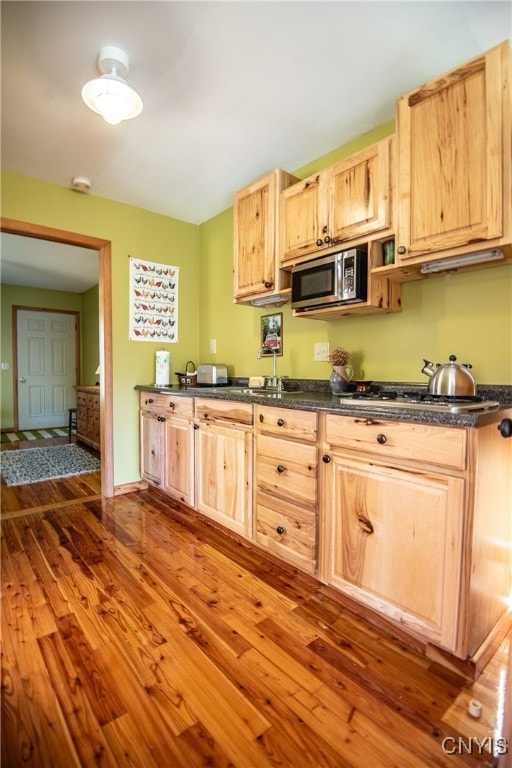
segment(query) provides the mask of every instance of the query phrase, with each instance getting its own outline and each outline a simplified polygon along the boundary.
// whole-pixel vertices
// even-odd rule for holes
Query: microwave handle
[[[344,279],[343,271],[344,265],[344,260],[342,254],[337,254],[336,257],[334,274],[335,278],[334,291],[335,296],[341,298],[343,289]]]

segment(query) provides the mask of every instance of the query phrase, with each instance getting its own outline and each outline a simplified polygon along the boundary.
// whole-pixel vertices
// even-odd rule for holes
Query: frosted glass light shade
[[[82,89],[82,97],[85,103],[89,108],[102,116],[107,123],[114,125],[124,120],[134,118],[142,112],[143,102],[139,95],[127,84],[125,80],[114,73],[106,74],[87,82]]]

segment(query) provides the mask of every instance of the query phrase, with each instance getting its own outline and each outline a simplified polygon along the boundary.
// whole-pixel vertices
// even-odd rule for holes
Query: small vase
[[[349,382],[351,377],[344,366],[333,366],[329,381],[332,393],[337,393],[344,392],[347,390]]]

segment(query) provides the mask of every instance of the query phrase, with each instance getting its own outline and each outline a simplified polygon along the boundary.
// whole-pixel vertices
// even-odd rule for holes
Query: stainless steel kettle
[[[474,396],[476,389],[475,380],[470,372],[471,364],[460,364],[456,363],[456,355],[450,355],[448,364],[441,364],[437,363],[435,370],[433,363],[425,359],[422,372],[430,378],[428,390],[430,394],[436,395],[460,397],[467,396]]]

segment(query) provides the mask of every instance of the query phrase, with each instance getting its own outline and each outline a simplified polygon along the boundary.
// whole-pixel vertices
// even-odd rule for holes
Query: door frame
[[[19,398],[18,394],[19,390],[18,383],[19,379],[18,368],[18,311],[46,312],[56,314],[66,314],[75,318],[75,384],[79,384],[81,375],[80,356],[80,314],[77,310],[55,309],[29,306],[13,305],[12,310],[12,348],[13,370],[13,403],[14,431],[18,431],[19,427]]]
[[[82,234],[16,220],[0,217],[0,230],[9,233],[72,245],[99,251],[99,320],[100,338],[99,361],[101,370],[100,385],[100,435],[101,457],[101,494],[106,497],[114,497],[113,466],[113,404],[112,381],[112,287],[111,264],[111,241]]]

